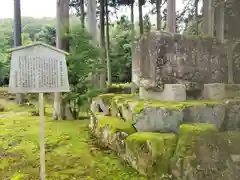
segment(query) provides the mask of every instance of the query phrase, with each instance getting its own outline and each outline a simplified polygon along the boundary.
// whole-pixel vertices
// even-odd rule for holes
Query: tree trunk
[[[144,4],[140,3],[143,1],[139,0],[138,0],[138,4],[139,14],[139,21],[140,35],[143,35],[144,31],[143,22],[143,18],[142,5]]]
[[[20,46],[22,45],[21,28],[21,5],[20,0],[14,0],[14,45],[15,47]],[[18,93],[17,95],[16,93],[16,103],[19,104],[23,104],[23,94]]]
[[[203,30],[204,34],[211,36],[214,36],[214,15],[213,0],[203,0]]]
[[[195,8],[195,15],[196,29],[196,35],[200,34],[199,33],[198,20],[198,8],[199,0],[195,0],[195,4],[194,2]]]
[[[68,34],[69,34],[69,0],[57,0],[57,17],[56,38],[56,42],[57,48],[64,50],[69,52],[69,38],[65,35]],[[62,103],[61,97],[61,93],[54,93],[54,102],[53,119],[55,120],[59,120],[67,118],[68,120],[68,117],[65,117],[64,113],[65,111],[65,107]]]
[[[162,0],[156,0],[156,4],[157,18],[157,30],[160,31],[161,29],[161,8]]]
[[[96,0],[88,0],[87,7],[87,30],[91,36],[92,38],[92,43],[97,46],[99,43],[97,34],[97,22],[96,13],[97,7]],[[94,87],[99,87],[99,77],[98,73],[92,73],[88,75],[91,77],[92,85]]]
[[[176,33],[176,0],[167,0],[167,31],[172,33]]]
[[[216,8],[216,13],[215,11],[216,19],[216,35],[217,39],[221,41],[222,43],[224,40],[224,7],[225,3],[224,5],[224,0],[220,0]]]
[[[108,3],[109,0],[105,0],[106,14],[106,49],[107,65],[107,73],[108,85],[111,85],[112,83],[111,68],[111,63],[109,54],[110,44],[109,25],[109,18]]]
[[[101,54],[100,63],[102,67],[102,69],[100,73],[100,88],[105,88],[106,86],[106,74],[105,67],[106,69],[105,64],[106,64],[105,61],[105,0],[100,0],[100,40],[101,50]]]
[[[84,0],[80,0],[80,4],[81,18],[81,24],[82,28],[85,28],[85,15],[84,4]]]
[[[131,49],[132,61],[133,59],[134,52],[135,42],[135,30],[134,15],[134,1],[132,1],[131,6],[131,16],[130,14],[131,20]],[[133,82],[133,68],[134,70],[133,66],[133,62],[132,65],[132,84],[131,93],[135,93],[136,91],[136,86]]]

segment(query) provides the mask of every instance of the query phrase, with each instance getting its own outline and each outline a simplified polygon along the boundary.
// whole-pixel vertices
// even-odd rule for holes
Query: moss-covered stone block
[[[226,108],[224,120],[223,124],[221,128],[221,130],[226,131],[240,131],[240,100],[234,99],[236,100],[231,100],[226,102],[225,104]]]
[[[234,130],[236,131],[240,129],[240,114],[238,110],[240,107],[240,100],[213,100],[209,101],[203,100],[195,100],[179,102],[160,101],[154,100],[147,100],[139,99],[139,97],[134,94],[115,94],[111,93],[109,94],[104,94],[100,95],[94,99],[92,104],[96,103],[95,104],[95,111],[104,113],[104,115],[109,115],[113,116],[118,117],[126,121],[131,121],[135,128],[140,132],[178,132],[179,125],[183,123],[207,123],[214,124],[218,130]]]
[[[218,133],[215,126],[211,124],[185,124],[180,126],[179,134],[179,138],[176,150],[172,159],[171,160],[171,172],[176,178],[185,179],[197,180],[204,179],[218,179],[222,180],[229,179],[236,179],[237,175],[236,167],[232,161],[229,151],[229,142],[225,138],[221,138],[221,133]]]
[[[130,83],[122,83],[118,84],[113,84],[109,86],[108,85],[107,92],[107,93],[111,93],[126,94],[130,94],[131,92],[132,84]]]
[[[134,128],[131,123],[127,122],[124,121],[116,117],[106,116],[100,114],[96,116],[97,120],[97,126],[95,126],[94,133],[96,137],[101,141],[98,142],[102,144],[99,145],[103,146],[108,147],[114,150],[118,153],[120,154],[124,153],[125,149],[124,139],[130,134],[136,132]]]
[[[171,133],[160,133],[142,132],[134,133],[126,138],[126,153],[125,157],[128,162],[140,173],[144,175],[153,176],[160,176],[168,173],[170,159],[172,156],[176,147],[177,138],[175,134]]]

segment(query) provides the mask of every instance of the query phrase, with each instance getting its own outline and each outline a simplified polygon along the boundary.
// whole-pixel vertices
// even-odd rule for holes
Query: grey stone
[[[227,131],[240,131],[240,102],[235,102],[227,101],[225,105],[226,106],[226,110],[225,119],[222,130]]]
[[[150,88],[158,88],[160,92],[165,84],[176,84],[184,82],[182,81],[196,83],[200,85],[211,83],[227,83],[228,78],[227,69],[228,71],[227,62],[227,53],[223,44],[215,39],[210,37],[187,36],[178,34],[172,34],[164,32],[150,32],[141,37],[141,38],[137,44],[133,57],[133,82],[139,85],[141,79],[146,79],[152,82]],[[238,77],[240,74],[240,69],[239,62],[234,62],[234,76]],[[235,83],[239,83],[240,79],[238,78]],[[190,87],[194,89],[196,87]]]
[[[152,89],[147,90],[143,87],[140,87],[139,92],[139,94],[140,98],[147,99],[159,100],[164,101],[185,101],[186,99],[186,89],[185,85],[179,84],[165,84],[162,92],[158,92],[151,90]]]
[[[213,100],[221,100],[225,98],[225,84],[219,83],[214,83],[210,84],[204,84],[204,86],[203,95],[204,99]]]
[[[180,125],[183,119],[183,113],[180,109],[180,111],[175,110],[171,110],[164,108],[146,107],[143,111],[138,114],[134,116],[134,127],[135,127],[137,131],[154,132],[177,132]]]
[[[183,112],[184,114],[183,123],[207,123],[214,124],[218,130],[219,129],[222,127],[225,119],[225,114],[226,106],[223,104],[218,104],[214,105],[209,105],[195,106],[184,109]]]
[[[102,99],[98,98],[99,99],[95,99],[92,101],[91,108],[93,112],[99,112],[99,107],[102,111],[103,115],[109,115],[110,111],[109,113],[109,105],[105,104]]]

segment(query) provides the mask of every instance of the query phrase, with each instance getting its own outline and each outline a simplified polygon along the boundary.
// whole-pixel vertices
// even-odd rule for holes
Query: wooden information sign
[[[66,56],[68,53],[56,48],[41,42],[36,42],[26,46],[22,46],[8,50],[13,53],[12,54],[10,73],[9,89],[9,93],[39,93],[39,104],[40,126],[40,160],[41,168],[40,172],[41,180],[45,180],[45,159],[44,136],[44,110],[43,93],[52,92],[70,92],[68,77],[66,61]]]

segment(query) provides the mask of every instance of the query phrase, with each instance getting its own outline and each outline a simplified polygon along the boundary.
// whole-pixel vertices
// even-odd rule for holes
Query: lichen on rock
[[[160,133],[142,132],[134,133],[126,138],[126,152],[125,159],[140,173],[146,175],[151,176],[167,174],[169,169],[169,163],[172,156],[176,147],[177,138],[175,134],[171,133]]]

